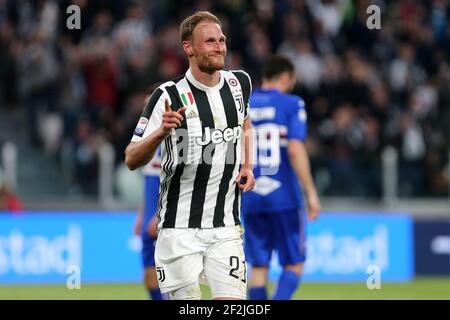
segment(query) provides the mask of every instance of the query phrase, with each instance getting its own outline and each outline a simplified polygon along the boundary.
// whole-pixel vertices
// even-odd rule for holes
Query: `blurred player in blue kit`
[[[157,210],[160,183],[159,176],[161,168],[160,159],[158,155],[157,154],[142,170],[144,177],[144,198],[143,205],[139,208],[134,228],[134,233],[137,235],[142,237],[142,261],[144,269],[144,284],[152,300],[166,300],[167,298],[161,294],[158,283],[154,257],[155,249],[155,244],[157,236],[157,218],[155,214]]]
[[[321,206],[311,174],[308,154],[305,147],[305,141],[307,133],[307,120],[304,102],[300,97],[286,93],[292,90],[295,84],[294,65],[287,59],[280,56],[273,56],[266,63],[263,72],[263,81],[260,89],[254,90],[250,98],[250,113],[255,132],[254,152],[256,188],[243,196],[243,207],[245,231],[245,253],[248,261],[252,266],[249,287],[249,298],[255,300],[267,300],[266,288],[272,251],[276,250],[283,269],[272,299],[277,300],[289,300],[299,286],[305,260],[305,229],[307,221],[316,219],[320,212]],[[306,211],[302,193],[302,188],[306,196]]]

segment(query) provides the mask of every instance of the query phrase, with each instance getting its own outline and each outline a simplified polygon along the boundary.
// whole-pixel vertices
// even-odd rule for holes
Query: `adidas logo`
[[[189,119],[193,118],[198,117],[198,114],[193,110],[189,110],[186,115],[186,118]]]

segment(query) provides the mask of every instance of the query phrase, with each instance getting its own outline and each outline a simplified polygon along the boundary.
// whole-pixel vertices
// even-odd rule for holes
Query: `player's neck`
[[[281,92],[286,92],[285,86],[280,83],[280,81],[263,81],[261,88],[265,90],[277,90]]]
[[[194,78],[199,82],[204,85],[208,87],[213,87],[219,83],[220,79],[220,74],[219,70],[216,70],[210,73],[211,72],[205,72],[201,70],[200,69],[197,65],[191,64],[190,67],[191,72]]]

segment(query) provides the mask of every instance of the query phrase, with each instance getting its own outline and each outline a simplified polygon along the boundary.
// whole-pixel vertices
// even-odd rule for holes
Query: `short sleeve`
[[[290,114],[288,121],[288,141],[293,139],[298,140],[305,141],[307,134],[307,114],[305,108],[305,104],[302,98],[295,98],[289,103],[293,105],[288,107],[294,112]]]
[[[134,131],[133,136],[131,140],[137,142],[142,140],[150,135],[161,126],[162,118],[163,113],[165,108],[165,104],[164,99],[168,97],[167,92],[161,88],[157,88],[152,94],[148,100],[146,105]]]

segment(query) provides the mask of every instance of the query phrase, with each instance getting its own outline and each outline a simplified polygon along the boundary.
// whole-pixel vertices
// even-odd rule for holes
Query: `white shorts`
[[[243,226],[238,226],[203,229],[194,228],[182,229],[169,228],[160,230],[157,239],[155,253],[155,261],[158,277],[159,286],[162,293],[168,293],[193,284],[198,284],[200,277],[204,277],[210,287],[213,299],[218,297],[246,299],[247,277],[245,257],[243,249]]]

